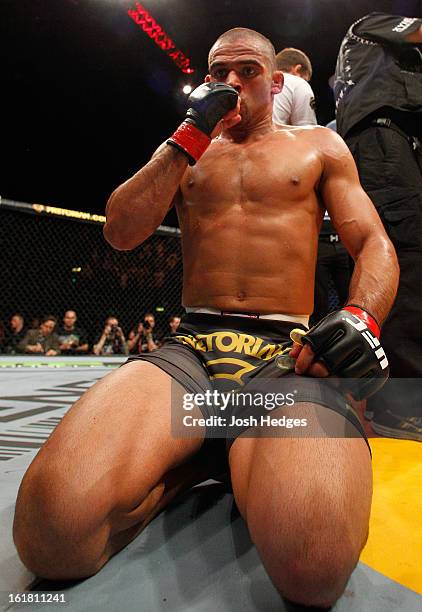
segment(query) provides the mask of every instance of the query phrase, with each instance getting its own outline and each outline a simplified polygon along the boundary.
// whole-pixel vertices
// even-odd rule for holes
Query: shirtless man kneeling
[[[106,239],[118,250],[131,250],[152,235],[172,205],[176,205],[182,233],[184,261],[183,301],[187,312],[174,338],[155,352],[138,356],[97,383],[71,408],[29,467],[18,494],[14,528],[15,543],[24,564],[35,573],[49,579],[74,579],[93,575],[181,491],[214,474],[216,451],[201,426],[191,438],[176,438],[171,431],[171,393],[200,393],[210,388],[210,377],[236,385],[246,382],[257,368],[271,368],[288,342],[291,328],[305,327],[313,307],[314,275],[318,235],[325,207],[355,263],[347,308],[328,316],[303,345],[295,344],[292,353],[296,359],[295,381],[313,381],[334,371],[344,377],[359,370],[358,377],[375,370],[378,324],[385,320],[394,298],[399,274],[395,252],[372,205],[360,186],[353,160],[342,140],[328,128],[275,127],[272,123],[272,98],[282,88],[282,73],[276,70],[274,48],[263,35],[238,27],[223,34],[210,49],[207,81],[190,95],[188,117],[169,140],[160,146],[148,164],[113,192],[107,206]],[[357,432],[353,437],[237,437],[228,449],[228,461],[235,498],[267,572],[283,598],[305,605],[330,606],[343,592],[367,538],[372,489],[371,458],[358,422],[348,404],[327,406],[317,399],[301,404],[302,414],[328,413],[342,422],[348,419]],[[329,349],[324,341],[342,328],[343,340]],[[355,355],[356,346],[360,361],[343,366],[344,354]],[[362,343],[362,333],[370,334],[373,342]],[[384,376],[386,359],[375,376]],[[355,323],[344,332],[346,318]],[[189,414],[201,416],[199,407]]]

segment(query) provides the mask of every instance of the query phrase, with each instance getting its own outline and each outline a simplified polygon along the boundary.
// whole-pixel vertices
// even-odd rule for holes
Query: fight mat
[[[68,361],[57,359],[41,361],[36,359],[7,360],[4,356],[0,361],[0,530],[1,534],[0,561],[0,610],[13,610],[130,611],[258,611],[287,610],[264,570],[227,485],[210,480],[195,487],[158,516],[133,542],[117,555],[94,577],[74,583],[57,583],[37,579],[24,568],[14,548],[11,535],[14,505],[19,484],[27,467],[39,448],[75,400],[96,381],[118,365],[119,360],[84,359]],[[374,438],[371,442],[374,472],[374,498],[368,543],[342,597],[333,608],[337,611],[376,612],[422,611],[422,495],[422,444],[415,442]],[[12,603],[16,594],[40,595],[46,592],[64,594],[66,603]]]

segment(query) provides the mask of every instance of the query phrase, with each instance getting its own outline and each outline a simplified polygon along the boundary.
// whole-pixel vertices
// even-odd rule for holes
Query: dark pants
[[[386,230],[396,249],[400,266],[400,282],[397,297],[390,314],[382,329],[381,340],[389,360],[391,378],[422,378],[422,174],[414,151],[404,136],[389,128],[374,126],[345,139],[356,161],[362,185],[375,205]],[[420,400],[403,397],[398,405],[390,406],[388,384],[373,398],[371,408],[378,410],[390,409],[395,412],[401,411],[405,414],[415,414],[415,409],[422,411],[422,392]]]
[[[347,251],[343,245],[339,242],[334,241],[330,242],[328,237],[324,237],[319,239],[315,283],[314,309],[311,319],[311,325],[315,324],[332,310],[339,307],[343,306],[347,299],[351,273],[350,266],[350,259]],[[336,292],[337,303],[330,304],[330,290],[331,286]]]

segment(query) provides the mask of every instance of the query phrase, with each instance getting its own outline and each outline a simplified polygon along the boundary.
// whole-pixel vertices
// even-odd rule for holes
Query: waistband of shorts
[[[197,307],[185,307],[186,313],[189,314],[207,314],[221,316],[240,317],[259,320],[270,320],[283,321],[300,324],[307,328],[309,324],[309,315],[292,315],[284,313],[276,313],[264,314],[248,312],[238,312],[214,309],[213,308]]]

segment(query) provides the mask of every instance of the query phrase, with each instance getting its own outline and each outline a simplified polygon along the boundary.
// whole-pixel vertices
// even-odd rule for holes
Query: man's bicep
[[[327,209],[336,230],[339,235],[340,239],[353,259],[357,257],[362,249],[366,241],[371,238],[385,236],[385,231],[379,216],[371,200],[360,185],[360,184],[346,186],[347,194],[343,201],[340,200],[329,205],[327,203]]]
[[[337,157],[329,157],[325,165],[323,178],[320,189],[323,200],[332,222],[342,241],[352,257],[356,258],[364,244],[365,240],[377,233],[385,233],[378,214],[372,202],[361,186],[357,170],[354,161],[345,144],[343,142],[339,149]]]

